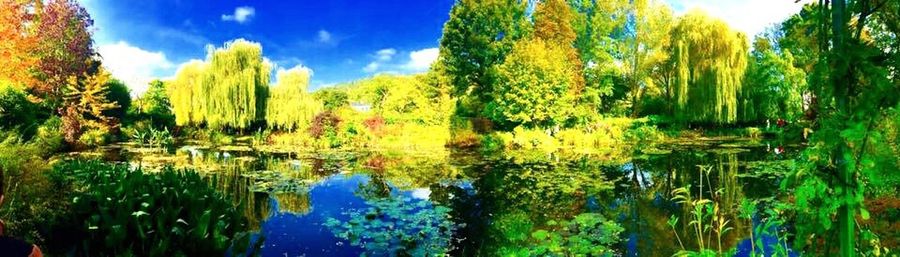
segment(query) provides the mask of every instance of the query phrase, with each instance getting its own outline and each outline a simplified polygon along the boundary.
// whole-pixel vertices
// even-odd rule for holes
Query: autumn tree
[[[738,95],[741,89],[747,65],[748,47],[747,38],[741,33],[733,31],[724,21],[710,17],[701,11],[694,10],[681,17],[672,31],[673,48],[671,54],[674,59],[676,72],[673,94],[675,102],[675,113],[677,118],[683,121],[722,124],[730,124],[737,121]]]
[[[101,68],[100,70],[92,75],[85,76],[83,80],[71,75],[67,83],[66,94],[64,97],[65,107],[62,120],[63,124],[65,140],[70,143],[77,142],[84,131],[93,130],[98,130],[108,133],[113,130],[117,130],[120,125],[117,120],[103,113],[116,108],[119,106],[107,98],[108,90],[108,83],[111,78],[110,74]]]
[[[94,60],[97,55],[94,50],[91,32],[93,21],[87,11],[76,0],[52,0],[42,3],[35,3],[35,35],[37,46],[33,52],[38,60],[34,73],[37,81],[30,90],[32,94],[43,101],[45,105],[55,108],[63,104],[63,98],[67,94],[66,89],[71,77],[83,80],[97,73],[99,67]]]
[[[26,26],[26,21],[32,20],[33,15],[29,14],[28,9],[33,6],[28,1],[18,0],[0,0],[0,80],[4,80],[10,83],[14,83],[18,88],[23,88],[34,84],[32,75],[31,73],[38,60],[33,52],[37,45],[37,38],[33,36],[33,30]]]

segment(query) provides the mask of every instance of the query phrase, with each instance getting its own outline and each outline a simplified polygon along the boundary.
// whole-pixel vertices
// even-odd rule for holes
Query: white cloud
[[[396,56],[397,50],[392,48],[383,49],[376,51],[371,57],[375,59],[365,66],[362,70],[368,73],[372,73],[377,71],[386,64],[387,64],[393,59],[394,54]]]
[[[327,43],[331,42],[332,38],[332,37],[331,33],[325,30],[319,30],[318,33],[318,41],[321,43]]]
[[[290,69],[280,68],[277,69],[275,79],[280,78],[281,76],[291,72],[303,72],[307,73],[311,78],[314,74],[314,73],[312,69],[308,67],[302,65],[298,65]],[[277,81],[273,81],[274,82],[269,84],[274,85],[278,82]]]
[[[396,50],[392,48],[387,48],[389,49],[383,49],[376,52],[376,56],[378,61],[383,61],[381,62],[390,61],[392,58],[397,52]]]
[[[428,48],[420,50],[411,52],[409,56],[410,58],[409,62],[403,66],[404,68],[411,71],[418,72],[425,71],[429,69],[432,63],[433,63],[437,60],[439,53],[439,48]]]
[[[103,64],[111,73],[116,78],[124,82],[131,90],[133,95],[138,95],[143,94],[146,90],[150,81],[159,77],[158,73],[167,71],[175,66],[166,58],[165,53],[159,52],[151,52],[128,44],[127,42],[121,41],[114,44],[99,45],[98,51],[103,58]]]
[[[676,14],[681,15],[695,8],[703,10],[711,15],[722,19],[734,28],[745,33],[749,39],[764,31],[769,27],[776,23],[780,23],[792,15],[798,13],[802,8],[805,3],[811,2],[811,0],[801,0],[799,4],[792,0],[755,0],[751,1],[743,0],[666,0],[669,4],[675,10]]]
[[[255,8],[247,6],[244,6],[236,8],[233,14],[223,14],[220,18],[224,21],[234,21],[240,23],[244,23],[250,20],[255,14]]]
[[[376,61],[374,62],[372,62],[365,66],[363,69],[364,72],[371,73],[377,71],[380,67],[380,63]]]

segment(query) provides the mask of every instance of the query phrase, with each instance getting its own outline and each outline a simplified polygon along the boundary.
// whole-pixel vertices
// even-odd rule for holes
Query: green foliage
[[[148,90],[134,103],[138,113],[136,118],[140,120],[146,119],[150,120],[153,126],[158,129],[173,127],[175,124],[175,116],[172,112],[173,107],[170,99],[166,92],[168,83],[159,80],[155,80],[150,82]]]
[[[107,88],[106,99],[111,103],[113,103],[117,106],[103,112],[103,115],[117,119],[120,121],[124,120],[128,110],[131,106],[132,102],[130,91],[126,85],[120,81],[115,79],[112,79],[107,82],[105,86]]]
[[[749,67],[746,73],[740,97],[739,110],[739,119],[743,121],[758,122],[765,120],[772,120],[783,119],[794,122],[803,116],[803,102],[801,94],[806,91],[806,76],[805,72],[794,66],[794,58],[790,51],[786,49],[778,52],[770,46],[773,42],[761,37],[757,37],[755,45],[751,54]]]
[[[676,73],[673,93],[677,117],[683,121],[722,124],[730,124],[737,121],[738,105],[738,96],[740,92],[747,64],[748,48],[746,36],[741,33],[733,31],[724,21],[710,17],[701,11],[694,10],[681,17],[672,31],[673,49],[672,56],[675,62]]]
[[[539,127],[545,128],[563,124],[572,112],[574,100],[570,92],[575,86],[574,77],[575,71],[570,65],[563,49],[558,45],[546,42],[540,38],[517,42],[512,51],[503,63],[497,67],[497,75],[500,80],[496,85],[491,94],[491,99],[484,112],[496,123],[508,126],[513,125],[522,125],[530,128]]]
[[[585,87],[578,100],[576,117],[591,119],[601,111],[609,111],[617,100],[624,98],[625,94],[618,85],[624,84],[623,78],[624,72],[621,66],[616,64],[624,46],[623,38],[630,10],[629,1],[623,0],[616,0],[612,1],[568,1],[576,13],[572,24],[576,34],[574,45],[578,51],[585,83]]]
[[[439,63],[443,66],[453,88],[452,95],[461,98],[456,113],[469,117],[476,116],[482,112],[485,104],[491,102],[495,84],[498,80],[493,68],[501,63],[512,49],[515,42],[529,34],[530,26],[526,12],[528,2],[519,0],[490,0],[486,1],[472,0],[457,1],[451,10],[449,20],[445,23],[440,44],[440,56]]]
[[[29,101],[25,92],[16,89],[9,85],[4,85],[0,84],[0,129],[5,130],[14,130],[23,135],[24,139],[28,139],[36,133],[36,129],[39,124],[38,116],[39,106]]]
[[[449,254],[452,237],[457,228],[451,219],[449,208],[432,204],[425,200],[417,200],[406,197],[390,197],[371,199],[366,202],[371,206],[365,209],[354,209],[344,213],[350,219],[343,222],[330,216],[324,224],[339,238],[349,241],[351,245],[363,247],[366,251],[365,255],[378,256],[436,256]]]
[[[33,143],[43,150],[41,156],[46,157],[64,148],[65,144],[64,135],[61,129],[62,125],[62,120],[58,117],[52,117],[46,121],[37,128],[36,135],[33,140]]]
[[[78,142],[80,145],[92,148],[105,145],[110,142],[109,131],[101,129],[92,129],[84,132],[79,136]]]
[[[4,200],[0,208],[0,217],[3,221],[3,231],[4,235],[14,236],[42,246],[47,245],[49,238],[53,232],[49,225],[55,220],[65,216],[65,212],[70,204],[68,193],[71,189],[64,185],[56,183],[46,172],[48,166],[45,158],[57,149],[47,149],[42,143],[24,142],[14,136],[0,137],[0,169],[3,175],[1,179],[5,182],[3,189]],[[60,133],[58,145],[62,145],[62,138]],[[60,122],[57,117],[56,122]]]
[[[368,104],[376,114],[384,118],[386,122],[391,124],[404,123],[414,123],[428,125],[435,125],[446,124],[453,107],[449,94],[439,80],[440,74],[434,70],[424,74],[403,76],[395,75],[380,74],[368,79],[357,81],[344,86],[348,92],[349,96],[355,103]]]
[[[310,75],[310,71],[303,67],[297,67],[289,70],[279,70],[277,74],[277,83],[271,90],[267,105],[266,118],[269,127],[288,131],[303,130],[307,128],[315,115],[322,111],[322,104],[314,98],[308,91]]]
[[[670,86],[665,84],[672,78],[663,77],[658,80],[650,79],[654,76],[659,77],[672,75],[670,62],[671,36],[672,25],[674,21],[672,11],[663,1],[647,0],[638,0],[631,3],[631,13],[627,25],[629,29],[624,39],[625,49],[623,49],[623,57],[626,81],[631,100],[632,113],[633,118],[639,114],[642,96],[645,92],[660,86]],[[662,79],[663,85],[654,85]]]
[[[326,88],[315,91],[313,95],[317,101],[321,101],[326,111],[334,111],[339,109],[345,107],[349,106],[349,97],[347,93],[343,91],[331,88]]]
[[[148,174],[138,169],[133,169],[125,165],[107,164],[96,162],[75,161],[58,164],[52,172],[73,178],[78,189],[72,200],[72,211],[60,226],[71,226],[73,234],[67,236],[83,240],[70,246],[74,256],[222,256],[233,246],[234,253],[242,253],[249,249],[249,236],[246,232],[248,220],[240,214],[230,200],[217,192],[195,172],[188,170],[175,170],[167,167],[157,174]]]
[[[890,4],[886,7],[869,9],[873,2],[867,1],[833,1],[825,5],[814,5],[807,8],[809,17],[792,18],[790,31],[808,25],[807,35],[814,31],[817,40],[808,48],[826,58],[806,60],[811,62],[813,70],[809,83],[813,96],[818,128],[810,140],[810,145],[799,159],[794,173],[782,182],[782,188],[792,188],[796,196],[797,238],[809,238],[793,242],[796,248],[830,254],[832,249],[837,249],[840,256],[854,256],[864,244],[856,240],[859,229],[857,225],[857,215],[866,220],[870,216],[864,201],[872,185],[879,185],[897,171],[888,166],[880,165],[897,162],[897,155],[884,155],[877,147],[884,147],[881,132],[874,123],[883,119],[889,108],[897,104],[899,87],[895,77],[896,65],[878,61],[882,58],[896,58],[896,52],[883,44],[874,43],[866,32],[877,31],[890,33],[890,29],[867,22],[869,18],[882,16],[881,12],[893,13],[897,7]],[[793,36],[788,36],[792,43],[809,43],[808,40],[798,40]]]
[[[572,220],[560,222],[557,227],[549,230],[542,229],[531,233],[531,238],[536,241],[536,245],[531,247],[528,252],[528,256],[609,256],[616,254],[612,247],[621,241],[619,234],[624,232],[624,228],[615,222],[607,219],[603,215],[596,213],[583,213],[576,216]],[[554,226],[556,222],[551,221],[549,225]]]
[[[169,128],[157,129],[145,123],[139,123],[125,131],[124,131],[127,137],[136,142],[156,147],[164,147],[173,145],[175,141],[174,137],[168,129]]]

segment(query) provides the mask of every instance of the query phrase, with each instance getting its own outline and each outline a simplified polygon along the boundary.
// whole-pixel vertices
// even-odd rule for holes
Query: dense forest
[[[206,58],[183,64],[172,78],[154,80],[144,94],[132,97],[128,85],[112,76],[94,45],[92,18],[79,2],[72,0],[0,0],[0,162],[5,200],[0,213],[6,233],[31,240],[52,256],[211,256],[254,251],[251,222],[231,205],[230,194],[217,192],[202,172],[165,167],[153,174],[121,164],[84,160],[78,153],[124,145],[164,148],[195,144],[211,147],[247,146],[255,151],[336,153],[369,151],[398,153],[473,152],[483,155],[510,155],[515,152],[536,152],[547,157],[574,154],[598,160],[655,154],[671,144],[725,137],[783,141],[803,147],[777,175],[779,196],[759,206],[746,200],[721,209],[740,208],[767,213],[766,220],[777,220],[789,232],[775,237],[783,252],[764,252],[774,246],[751,239],[752,254],[739,255],[738,245],[723,245],[723,236],[737,224],[719,213],[721,197],[710,189],[705,199],[702,170],[698,189],[669,190],[664,194],[693,211],[691,216],[669,219],[672,235],[678,238],[680,256],[894,256],[900,245],[896,231],[900,217],[900,0],[820,1],[804,5],[800,12],[756,35],[746,35],[719,18],[695,9],[678,16],[665,2],[656,0],[456,0],[439,40],[439,56],[427,72],[416,74],[379,74],[357,81],[311,90],[312,71],[304,66],[281,68],[267,59],[263,44],[240,38],[207,48]],[[578,229],[549,235],[526,231],[523,241],[554,245],[515,251],[505,248],[479,256],[619,256],[612,246],[622,244],[613,218],[581,214],[567,223],[603,227],[583,239]],[[418,248],[411,255],[474,255],[435,248]],[[127,203],[107,204],[102,199],[131,192]],[[752,236],[761,216],[746,214]],[[167,228],[180,222],[197,227],[183,231]],[[375,158],[367,168],[382,166],[390,162]],[[171,195],[165,189],[194,191]],[[535,176],[542,181],[565,175]],[[436,207],[431,215],[450,215]]]

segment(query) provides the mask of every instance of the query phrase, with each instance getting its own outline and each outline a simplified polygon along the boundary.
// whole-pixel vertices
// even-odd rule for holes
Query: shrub
[[[364,119],[363,125],[371,132],[375,135],[378,136],[382,136],[383,134],[383,130],[385,125],[385,121],[383,117],[379,116],[374,116],[365,120]]]
[[[109,132],[103,129],[93,129],[86,131],[79,137],[78,142],[80,144],[87,147],[95,147],[104,145],[108,142],[108,138]]]
[[[311,136],[316,139],[320,139],[324,136],[333,136],[336,134],[336,130],[341,121],[340,117],[336,116],[334,112],[330,111],[326,111],[319,114],[314,118],[313,122],[308,131]]]
[[[61,129],[62,122],[60,118],[54,116],[43,123],[37,130],[36,136],[33,140],[35,145],[42,151],[41,156],[47,157],[61,149],[65,146],[64,137],[63,133]]]
[[[4,224],[4,234],[19,237],[39,245],[46,245],[46,235],[42,235],[41,231],[52,231],[44,227],[63,214],[70,202],[65,194],[67,187],[51,182],[46,175],[47,161],[41,157],[42,152],[48,151],[37,144],[29,143],[24,143],[17,137],[10,137],[0,143],[0,170],[4,170],[2,178],[6,183],[4,198],[2,209]]]
[[[58,164],[52,172],[59,176],[73,178],[80,189],[74,195],[70,220],[63,221],[60,226],[71,226],[72,233],[65,237],[80,239],[70,246],[70,255],[79,256],[224,256],[231,247],[236,253],[243,253],[249,249],[248,221],[230,200],[218,192],[196,173],[190,170],[178,170],[168,167],[156,174],[145,173],[139,169],[133,169],[124,164],[110,164],[93,161],[75,161]]]
[[[15,130],[22,134],[25,139],[30,139],[34,134],[38,122],[37,115],[38,105],[29,101],[25,93],[10,86],[0,85],[0,129]]]
[[[534,129],[526,129],[520,126],[515,128],[511,134],[500,132],[494,134],[503,141],[506,148],[511,149],[536,150],[542,150],[548,152],[552,152],[559,149],[560,145],[558,141],[546,131]]]

